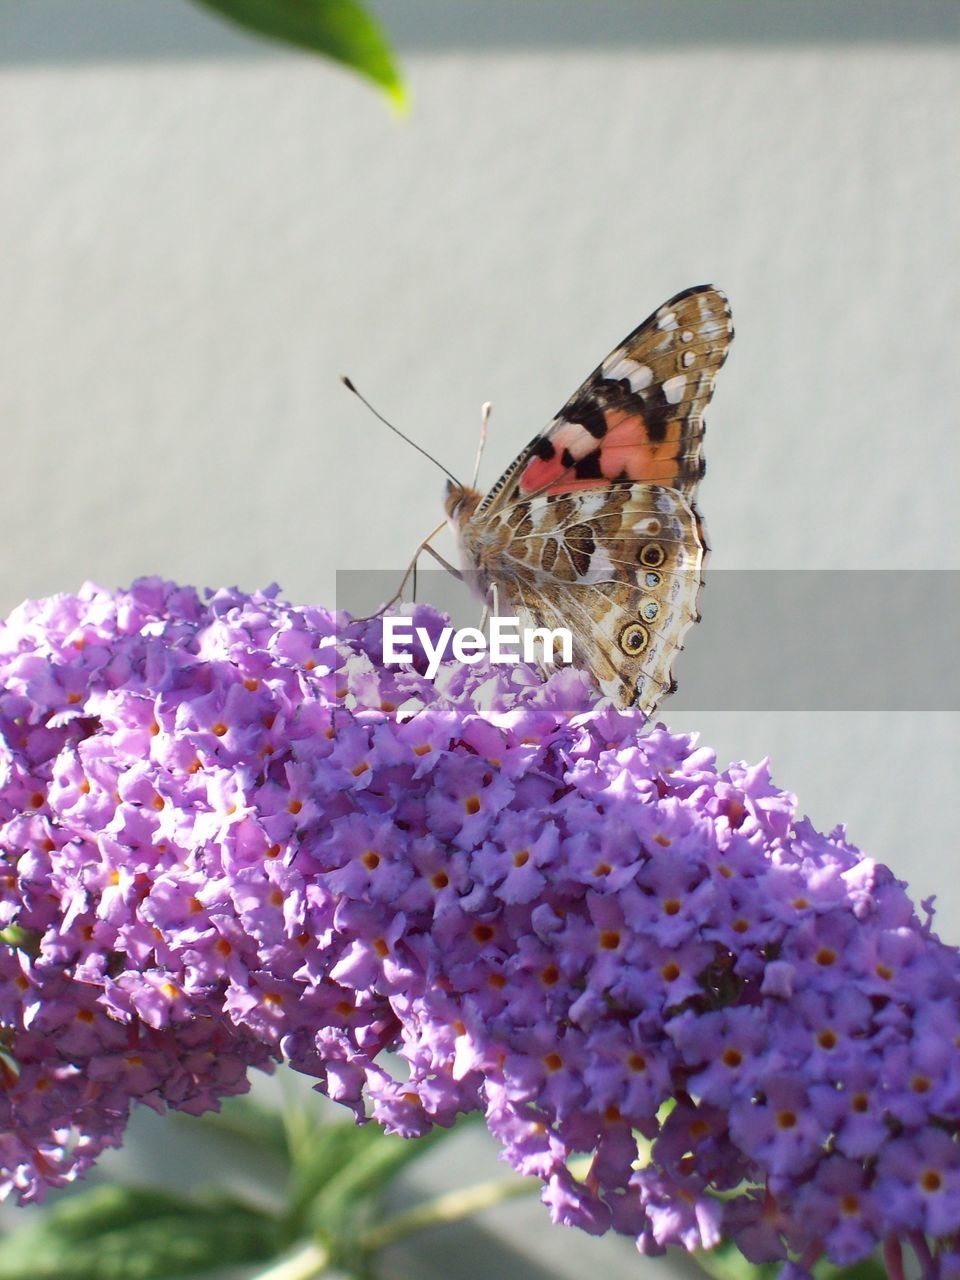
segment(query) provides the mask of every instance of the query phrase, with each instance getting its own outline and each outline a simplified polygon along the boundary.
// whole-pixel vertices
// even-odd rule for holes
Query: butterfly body
[[[445,507],[470,582],[485,601],[495,586],[500,612],[517,616],[522,626],[571,629],[574,663],[591,671],[603,692],[622,706],[636,705],[648,716],[673,688],[672,663],[690,626],[699,619],[697,605],[707,544],[694,496],[704,469],[700,448],[703,434],[702,414],[733,334],[726,297],[710,286],[699,286],[669,300],[609,355],[484,497],[475,489],[448,483]]]

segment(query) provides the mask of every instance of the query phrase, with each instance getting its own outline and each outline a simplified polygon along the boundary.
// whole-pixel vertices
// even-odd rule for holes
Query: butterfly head
[[[483,496],[478,490],[447,480],[444,504],[448,522],[455,529],[471,517],[482,500]]]

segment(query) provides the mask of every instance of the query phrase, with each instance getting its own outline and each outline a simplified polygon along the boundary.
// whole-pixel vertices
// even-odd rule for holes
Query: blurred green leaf
[[[281,1223],[270,1216],[229,1196],[184,1198],[153,1189],[110,1185],[74,1195],[44,1213],[41,1218],[0,1240],[0,1280],[161,1280],[238,1263],[260,1261],[273,1257],[287,1243]]]
[[[423,1155],[451,1131],[437,1128],[419,1140],[384,1134],[377,1124],[318,1124],[305,1112],[290,1120],[290,1136],[293,1171],[289,1198],[291,1228],[320,1233],[338,1251],[374,1213],[382,1193],[391,1181],[403,1168]]]
[[[733,1243],[725,1242],[715,1248],[692,1255],[697,1265],[714,1280],[774,1280],[781,1268],[781,1263],[755,1265],[746,1260]],[[826,1261],[815,1264],[812,1273],[816,1280],[887,1280],[886,1270],[878,1258],[871,1257],[847,1268],[836,1267]]]
[[[885,1267],[878,1257],[870,1257],[848,1267],[838,1267],[826,1262],[816,1264],[813,1268],[813,1275],[816,1280],[863,1280],[888,1280],[888,1274]]]
[[[725,1241],[719,1245],[707,1251],[698,1251],[691,1255],[692,1259],[703,1272],[714,1280],[772,1280],[780,1269],[780,1264],[755,1265],[750,1263],[731,1242]]]
[[[23,950],[32,955],[38,955],[41,937],[40,931],[26,929],[14,922],[0,932],[0,941],[12,948]]]
[[[289,1161],[288,1138],[282,1114],[274,1107],[263,1105],[247,1095],[224,1100],[219,1112],[209,1112],[197,1117],[176,1117],[191,1125],[198,1125],[239,1140],[259,1152],[268,1152],[285,1163]]]
[[[367,1148],[383,1139],[383,1133],[374,1125],[358,1126],[351,1122],[320,1124],[303,1109],[287,1114],[289,1153],[291,1164],[291,1175],[287,1198],[290,1222],[299,1227],[309,1218],[309,1211],[314,1202]]]
[[[379,24],[357,0],[194,0],[200,4],[260,35],[325,55],[348,66],[377,83],[399,108],[406,104],[406,92],[391,47]]]
[[[424,1136],[416,1139],[384,1134],[377,1129],[378,1141],[357,1152],[352,1161],[327,1182],[321,1195],[314,1202],[313,1211],[317,1225],[341,1218],[350,1205],[362,1199],[376,1201],[390,1183],[402,1169],[421,1158],[439,1142],[444,1140],[452,1131],[436,1128]]]

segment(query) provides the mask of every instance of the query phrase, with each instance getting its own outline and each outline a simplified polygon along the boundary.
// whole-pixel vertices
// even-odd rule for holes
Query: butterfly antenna
[[[484,402],[481,408],[481,430],[473,475],[470,487],[475,489],[478,481],[481,461],[486,441],[489,420],[492,407],[491,402]]]
[[[341,374],[341,381],[374,415],[380,421],[398,436],[429,460],[448,476],[451,481],[460,488],[464,488],[454,475],[437,459],[396,427],[374,408],[370,403],[357,389],[349,377]]]

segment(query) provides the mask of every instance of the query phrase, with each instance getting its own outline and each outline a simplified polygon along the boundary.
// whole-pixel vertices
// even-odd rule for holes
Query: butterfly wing
[[[604,492],[579,490],[566,494],[544,494],[514,504],[506,518],[492,516],[493,534],[512,517],[510,536],[496,539],[502,546],[495,575],[501,604],[518,617],[523,627],[569,628],[573,637],[573,662],[592,671],[603,693],[623,706],[637,705],[648,717],[673,686],[672,663],[690,626],[698,620],[697,604],[705,545],[698,516],[680,492],[663,485],[619,484]]]
[[[699,617],[697,605],[707,544],[693,498],[704,469],[701,453],[703,414],[734,332],[726,296],[709,285],[687,289],[661,306],[610,354],[519,457],[477,507],[457,521],[466,561],[478,567],[482,583],[496,583],[502,610],[505,603],[525,627],[570,628],[574,643],[574,662],[591,670],[603,692],[622,705],[637,705],[648,717],[673,686],[672,664],[688,629]]]
[[[686,289],[662,305],[608,355],[492,488],[475,514],[480,517],[539,494],[602,488],[618,482],[645,482],[673,487],[691,499],[704,470],[701,455],[704,411],[733,336],[729,304],[721,291],[707,285]]]

